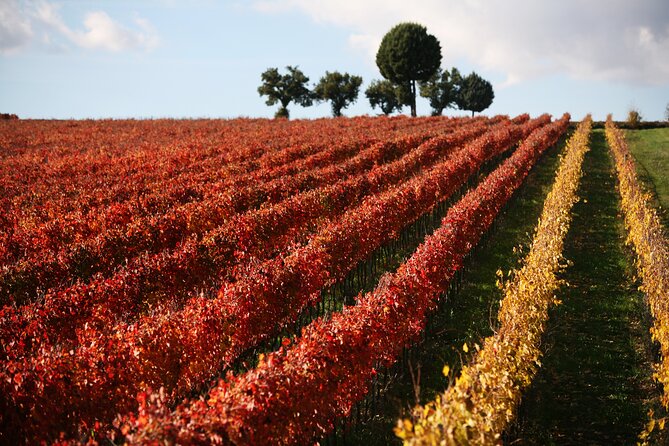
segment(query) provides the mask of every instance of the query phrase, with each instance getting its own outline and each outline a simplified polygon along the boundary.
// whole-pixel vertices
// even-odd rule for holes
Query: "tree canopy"
[[[475,112],[480,112],[486,109],[492,104],[494,97],[494,92],[491,83],[482,78],[473,71],[471,74],[462,79],[459,93],[456,101],[460,109],[472,111],[472,117]]]
[[[452,68],[451,72],[440,68],[426,81],[420,82],[420,95],[428,99],[431,107],[433,116],[441,115],[444,109],[450,107],[455,108],[460,89],[462,78],[457,68]]]
[[[313,105],[313,96],[311,91],[306,87],[309,80],[297,67],[287,66],[287,73],[283,75],[280,74],[277,68],[269,68],[261,74],[262,85],[258,89],[259,96],[267,96],[266,104],[271,106],[280,103],[281,105],[274,117],[289,117],[288,105],[293,102],[306,107]]]
[[[353,76],[347,73],[342,74],[336,71],[331,73],[326,71],[326,73],[315,87],[314,92],[315,97],[323,101],[328,100],[331,102],[332,112],[335,117],[341,116],[341,110],[347,107],[356,101],[359,94],[359,90],[363,79],[359,76]]]
[[[365,93],[373,109],[379,106],[384,114],[388,115],[396,111],[400,111],[406,103],[408,94],[406,86],[397,85],[388,80],[373,80]]]
[[[376,63],[383,77],[397,84],[406,85],[410,93],[411,116],[416,116],[415,96],[416,92],[416,81],[426,81],[439,69],[442,57],[440,44],[436,37],[427,33],[427,29],[422,25],[414,23],[400,23],[392,28],[383,38],[380,46],[376,55]]]

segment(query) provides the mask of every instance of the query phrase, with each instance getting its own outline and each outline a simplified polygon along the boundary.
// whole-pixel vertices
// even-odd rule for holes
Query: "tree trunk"
[[[290,100],[286,101],[282,100],[280,100],[281,106],[275,115],[275,118],[284,118],[289,119],[289,111],[287,107],[289,105],[290,101]]]
[[[343,116],[341,111],[344,105],[344,104],[341,103],[337,101],[333,100],[331,103],[331,108],[333,115],[333,117],[339,117]]]
[[[472,119],[474,116],[474,112],[472,109]]]
[[[275,115],[275,118],[282,118],[289,119],[289,110],[288,110],[286,105],[282,105],[278,110]]]
[[[411,93],[411,114],[412,118],[417,116],[416,109],[416,89],[415,80],[411,80],[410,84],[411,88],[410,87]]]

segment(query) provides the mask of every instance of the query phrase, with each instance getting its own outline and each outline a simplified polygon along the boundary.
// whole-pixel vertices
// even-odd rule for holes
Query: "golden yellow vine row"
[[[662,401],[663,406],[669,410],[669,240],[657,212],[650,203],[651,197],[640,185],[636,172],[634,160],[627,145],[623,132],[617,128],[609,116],[606,123],[606,138],[615,160],[621,198],[627,232],[627,243],[631,245],[636,253],[636,265],[642,284],[640,288],[646,295],[654,321],[651,330],[652,338],[660,344],[662,360],[656,367],[655,378],[663,385],[664,391]]]
[[[451,387],[433,401],[415,408],[411,419],[400,420],[394,432],[404,440],[404,445],[486,445],[500,443],[501,434],[513,419],[523,389],[530,383],[540,364],[540,342],[550,306],[559,303],[553,294],[560,284],[556,274],[560,268],[564,239],[570,224],[572,206],[578,200],[577,193],[583,159],[587,149],[592,120],[587,115],[567,144],[566,153],[562,159],[552,189],[546,199],[530,250],[521,269],[513,273],[513,280],[506,283],[498,317],[500,325],[496,334],[485,339],[483,346]],[[449,367],[444,367],[446,375]]]

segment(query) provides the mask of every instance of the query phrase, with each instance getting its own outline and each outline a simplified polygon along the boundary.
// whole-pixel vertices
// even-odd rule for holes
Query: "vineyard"
[[[626,417],[618,437],[599,437],[594,426],[577,438],[581,442],[662,444],[669,400],[669,241],[665,222],[645,178],[640,180],[626,134],[609,118],[605,130],[594,129],[590,116],[575,124],[566,113],[563,117],[368,117],[288,121],[283,119],[186,120],[4,121],[0,130],[0,444],[391,444],[562,444],[565,438],[559,414],[535,409],[579,400],[584,392],[569,389],[568,355],[585,365],[599,347],[560,354],[560,345],[585,344],[598,337],[590,311],[576,311],[585,323],[577,330],[568,310],[578,298],[604,296],[607,322],[633,314],[606,342],[614,346],[634,344],[632,353],[616,350],[611,358],[614,379],[597,378],[587,387],[609,393],[626,383],[618,401]],[[570,405],[572,414],[613,414],[582,401]],[[611,228],[605,235],[582,236],[586,229]],[[636,302],[627,308],[612,301],[614,295]],[[620,287],[598,293],[597,288],[617,282]],[[627,362],[639,369],[621,372]]]

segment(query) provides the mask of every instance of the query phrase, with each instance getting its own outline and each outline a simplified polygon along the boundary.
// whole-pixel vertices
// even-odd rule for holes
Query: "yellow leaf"
[[[653,432],[655,425],[655,419],[651,419],[647,424],[646,431],[650,433]]]
[[[469,349],[467,345],[467,343],[464,343],[462,348],[465,353],[466,353],[470,350]]]
[[[442,370],[443,375],[448,377],[449,376],[450,368],[448,365],[444,365],[443,369]]]

